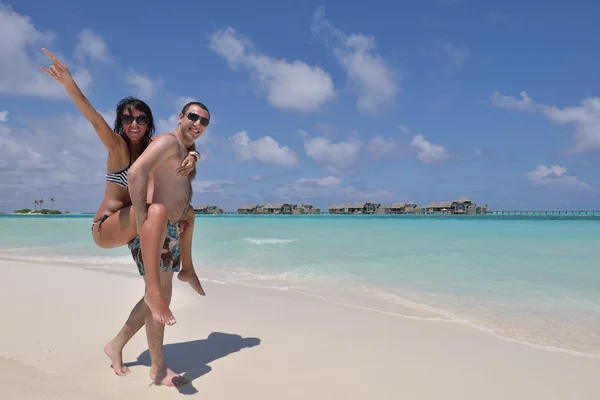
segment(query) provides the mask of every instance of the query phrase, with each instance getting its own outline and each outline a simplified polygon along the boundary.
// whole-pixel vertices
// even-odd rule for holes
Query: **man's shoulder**
[[[172,132],[161,134],[160,135],[152,137],[150,141],[148,146],[152,146],[154,147],[158,145],[163,146],[170,146],[177,145],[178,143],[177,139]]]

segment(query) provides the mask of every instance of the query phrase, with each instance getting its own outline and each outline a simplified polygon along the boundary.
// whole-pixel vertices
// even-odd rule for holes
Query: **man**
[[[130,196],[135,212],[141,247],[141,252],[146,272],[146,294],[144,300],[150,309],[155,320],[164,324],[173,325],[176,321],[162,295],[159,276],[159,268],[161,249],[166,239],[173,241],[175,239],[170,233],[185,216],[191,201],[192,193],[191,183],[188,178],[179,176],[176,172],[192,143],[202,135],[209,122],[209,112],[202,103],[194,102],[186,104],[179,116],[180,120],[178,127],[175,131],[156,137],[132,166],[128,174]],[[150,206],[147,206],[148,190],[151,173],[153,178],[153,192]]]
[[[130,168],[128,175],[130,195],[136,216],[139,236],[129,243],[129,247],[138,266],[139,273],[145,276],[146,286],[146,295],[133,309],[125,325],[113,340],[105,346],[105,351],[112,361],[115,374],[125,375],[129,372],[122,362],[122,348],[145,323],[151,361],[150,377],[154,382],[168,386],[179,386],[188,382],[166,366],[162,350],[165,324],[173,325],[176,321],[169,308],[171,298],[173,273],[179,271],[180,255],[180,241],[189,241],[191,249],[193,214],[187,218],[192,192],[190,179],[177,175],[177,170],[192,143],[203,134],[210,120],[209,110],[202,103],[192,102],[185,105],[179,115],[179,125],[175,131],[156,137]],[[184,267],[177,277],[181,280],[188,282],[200,295],[204,293],[192,265],[191,267],[191,252],[180,257]],[[151,205],[146,204],[151,174],[152,182]],[[178,227],[181,220],[187,225],[180,237]]]

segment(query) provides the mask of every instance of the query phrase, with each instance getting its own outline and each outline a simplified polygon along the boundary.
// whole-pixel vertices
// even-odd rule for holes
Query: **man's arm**
[[[178,150],[177,138],[169,134],[165,134],[154,139],[132,165],[128,173],[128,189],[136,217],[137,228],[138,234],[147,217],[147,197],[149,178],[152,171],[170,157],[177,154]]]

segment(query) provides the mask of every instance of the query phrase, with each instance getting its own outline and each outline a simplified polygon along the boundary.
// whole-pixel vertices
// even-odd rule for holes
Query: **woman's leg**
[[[106,249],[110,249],[122,246],[126,244],[137,236],[137,229],[134,209],[131,205],[116,212],[103,221],[97,222],[93,228],[93,237],[96,244],[100,247]]]
[[[181,258],[181,270],[178,275],[179,280],[189,283],[191,287],[201,295],[206,295],[195,272],[192,260],[192,242],[195,218],[194,208],[190,204],[185,218],[180,225],[183,230],[180,236]]]

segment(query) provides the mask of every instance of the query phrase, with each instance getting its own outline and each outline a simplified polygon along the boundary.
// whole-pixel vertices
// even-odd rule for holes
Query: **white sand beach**
[[[486,333],[456,323],[418,320],[330,303],[321,299],[287,291],[244,286],[203,283],[208,296],[200,297],[182,282],[175,281],[172,309],[178,321],[174,327],[167,327],[165,337],[165,356],[170,368],[186,376],[191,383],[178,389],[150,385],[145,333],[143,328],[124,350],[124,359],[133,372],[124,378],[113,373],[103,347],[120,329],[132,307],[143,295],[142,278],[71,267],[0,260],[2,275],[0,282],[2,337],[0,344],[0,399],[175,399],[187,395],[200,399],[451,399],[572,400],[597,399],[600,395],[600,360],[539,349],[505,341]]]

